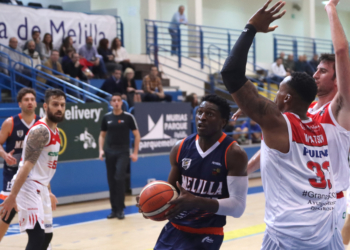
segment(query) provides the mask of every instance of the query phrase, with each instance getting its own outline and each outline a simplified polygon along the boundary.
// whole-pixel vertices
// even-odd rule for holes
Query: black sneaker
[[[116,217],[119,219],[124,219],[125,217],[124,211],[119,212],[115,213]]]
[[[107,217],[107,219],[110,219],[118,217],[117,216],[115,212],[111,212]]]

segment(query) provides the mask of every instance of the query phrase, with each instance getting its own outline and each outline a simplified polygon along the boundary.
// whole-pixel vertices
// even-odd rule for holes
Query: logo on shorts
[[[36,190],[38,195],[39,193],[40,195],[40,190]]]
[[[202,243],[207,242],[208,243],[212,243],[215,241],[213,239],[208,236],[202,239]]]
[[[191,161],[192,160],[188,158],[184,158],[183,160],[182,158],[182,167],[186,170],[190,167]]]
[[[53,225],[51,224],[45,224],[45,226],[44,224],[45,228],[52,228]]]
[[[17,136],[19,137],[23,137],[24,133],[24,131],[22,130],[17,130]]]
[[[346,217],[346,212],[343,212],[343,214],[342,218],[345,219]]]

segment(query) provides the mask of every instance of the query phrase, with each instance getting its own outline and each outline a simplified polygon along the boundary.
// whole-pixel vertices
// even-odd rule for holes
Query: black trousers
[[[105,151],[106,162],[108,185],[109,183],[110,199],[111,206],[113,212],[118,212],[122,211],[125,207],[124,200],[125,202],[125,180],[127,171],[127,167],[129,162],[129,148],[125,149],[115,149],[111,150],[107,149]]]

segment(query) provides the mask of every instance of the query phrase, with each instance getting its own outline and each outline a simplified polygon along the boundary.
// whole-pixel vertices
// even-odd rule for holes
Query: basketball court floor
[[[107,220],[106,217],[110,211],[109,199],[59,206],[54,213],[54,236],[52,242],[52,250],[148,250],[152,250],[162,228],[166,222],[157,222],[145,219],[139,214],[136,205],[135,195],[126,197],[126,218],[123,220],[113,219]],[[235,249],[246,250],[260,249],[263,237],[265,226],[263,219],[265,202],[261,181],[259,178],[249,180],[249,186],[246,209],[242,217],[238,219],[227,217],[227,223],[224,229],[225,233],[224,241],[221,248],[223,250]],[[0,244],[0,250],[24,250],[27,240],[27,234],[19,234],[17,217],[16,217],[7,235]]]

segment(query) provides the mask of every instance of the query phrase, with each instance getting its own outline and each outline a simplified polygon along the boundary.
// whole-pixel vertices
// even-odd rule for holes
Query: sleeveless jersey
[[[25,159],[25,151],[26,151],[25,147],[30,130],[38,126],[44,126],[48,130],[50,135],[48,144],[45,146],[40,154],[38,159],[36,163],[32,169],[29,173],[27,180],[35,181],[47,187],[56,171],[58,157],[60,146],[60,139],[58,129],[57,127],[54,133],[47,125],[47,124],[41,121],[37,121],[34,125],[28,132],[27,136],[25,137],[23,150],[21,160],[19,164],[19,169],[22,167]],[[14,181],[16,179],[17,173],[14,177]]]
[[[17,160],[16,164],[9,166],[4,160],[3,177],[3,188],[1,194],[7,196],[11,190],[11,181],[13,177],[16,173],[18,169],[18,165],[20,161],[21,156],[23,147],[23,142],[26,134],[33,124],[41,118],[39,116],[35,116],[31,124],[26,124],[24,120],[23,121],[22,116],[23,115],[19,114],[11,117],[13,124],[11,132],[6,141],[6,147],[4,148],[5,152],[9,153],[14,149],[13,157]]]
[[[227,149],[235,142],[232,138],[223,133],[222,137],[210,148],[205,152],[203,152],[198,143],[198,135],[193,134],[186,138],[182,141],[178,150],[177,158],[178,168],[182,177],[182,187],[194,195],[214,199],[228,198],[229,196],[227,185],[227,178],[226,155]],[[226,223],[226,216],[219,215],[196,209],[191,211],[184,211],[174,219],[170,220],[176,226],[183,226],[196,229],[209,227],[222,228]]]
[[[326,133],[321,124],[311,120],[303,121],[293,113],[286,113],[283,115],[286,120],[288,126],[289,142],[289,153],[283,153],[270,148],[262,140],[261,149],[261,173],[266,202],[265,219],[267,230],[271,236],[284,245],[291,245],[291,241],[296,241],[300,249],[319,249],[329,244],[332,236],[335,225],[335,211],[336,195],[333,178],[332,168],[330,164],[329,149],[328,142],[333,139],[334,133]]]
[[[335,138],[337,142],[333,144],[331,140],[329,143],[329,152],[331,156],[331,160],[334,176],[335,182],[336,192],[339,192],[347,190],[349,186],[349,174],[347,158],[349,152],[350,146],[350,132],[345,129],[338,124],[333,115],[331,108],[331,102],[327,103],[317,110],[313,108],[317,103],[316,101],[310,105],[307,115],[314,120],[322,124],[325,129],[327,133],[329,129],[337,128],[338,132]]]

